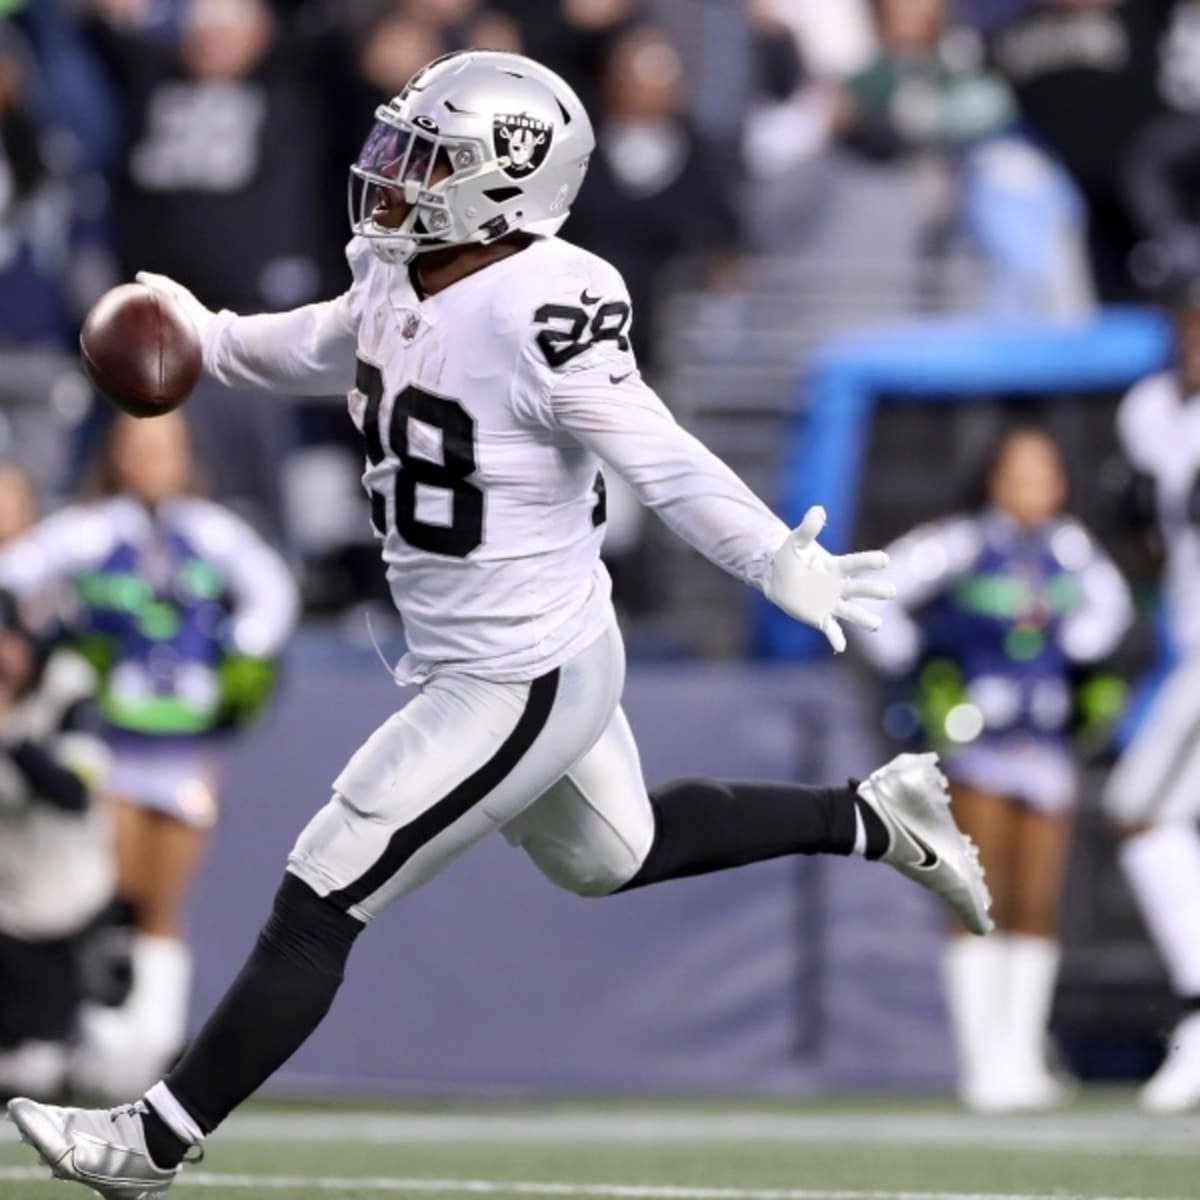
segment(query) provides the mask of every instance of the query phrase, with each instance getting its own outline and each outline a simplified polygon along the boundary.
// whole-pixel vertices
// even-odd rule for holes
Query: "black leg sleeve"
[[[211,1132],[301,1047],[325,1016],[342,981],[350,949],[364,925],[314,893],[307,885],[288,873],[276,895],[274,908],[249,958],[234,983],[165,1082],[175,1097],[205,1133]]]
[[[856,840],[856,811],[860,814],[866,834],[866,857],[878,857],[887,849],[888,833],[878,815],[856,795],[852,786],[824,788],[784,784],[734,782],[705,779],[683,779],[656,789],[650,797],[655,819],[655,834],[651,849],[640,870],[621,890],[727,869],[791,854],[851,854]]]

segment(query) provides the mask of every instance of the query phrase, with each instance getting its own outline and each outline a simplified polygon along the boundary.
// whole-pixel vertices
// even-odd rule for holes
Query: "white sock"
[[[177,939],[138,934],[133,943],[133,988],[124,1008],[147,1054],[159,1054],[167,1058],[180,1049],[186,1037],[192,973],[190,953],[185,944]]]
[[[1189,824],[1164,824],[1134,835],[1122,843],[1119,853],[1121,864],[1138,902],[1143,917],[1163,959],[1175,991],[1182,996],[1200,996],[1200,833]]]
[[[994,934],[986,938],[956,937],[951,939],[942,954],[943,983],[956,1046],[961,1091],[967,1094],[987,1086],[998,1054],[1003,1052],[1007,992],[1005,976],[1007,947],[1003,938]]]
[[[138,934],[132,946],[133,984],[126,1002],[119,1008],[100,1008],[86,1004],[81,1014],[81,1038],[72,1066],[74,1084],[86,1092],[115,1101],[142,1093],[161,1077],[186,1039],[191,976],[191,957],[185,945],[179,940]]]
[[[1037,1076],[1046,1074],[1045,1043],[1061,956],[1059,944],[1051,939],[1010,933],[1007,938],[1008,1053],[1012,1056],[1014,1068],[1028,1076]]]
[[[27,1040],[13,1047],[0,1051],[0,1092],[46,1100],[55,1100],[64,1084],[67,1070],[68,1053],[65,1045],[57,1042]]]
[[[203,1141],[203,1133],[191,1115],[186,1111],[163,1081],[158,1081],[145,1095],[144,1100],[180,1140],[190,1145],[196,1145]]]

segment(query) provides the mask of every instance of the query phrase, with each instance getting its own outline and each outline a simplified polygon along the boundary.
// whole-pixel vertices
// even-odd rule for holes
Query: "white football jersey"
[[[1200,530],[1197,507],[1200,502],[1200,397],[1185,397],[1174,374],[1164,372],[1143,380],[1126,395],[1118,411],[1117,430],[1122,447],[1133,466],[1154,479],[1158,516],[1166,554],[1166,596],[1172,637],[1181,653],[1200,652]]]
[[[746,581],[759,585],[788,530],[729,469],[679,426],[640,377],[629,345],[630,301],[620,274],[606,262],[560,239],[546,237],[426,298],[418,294],[406,267],[382,263],[357,239],[347,250],[355,281],[342,298],[285,314],[240,318],[222,313],[205,336],[205,361],[210,371],[227,383],[318,394],[346,388],[352,420],[364,436],[367,464],[364,478],[394,600],[403,618],[410,654],[399,674],[410,681],[451,666],[494,679],[529,679],[556,667],[597,639],[612,618],[609,577],[599,558],[605,512],[601,460],[611,465],[678,533],[717,563]]]

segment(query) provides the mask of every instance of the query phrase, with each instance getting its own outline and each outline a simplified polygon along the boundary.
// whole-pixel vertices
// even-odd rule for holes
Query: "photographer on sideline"
[[[113,893],[114,879],[108,814],[98,792],[107,774],[107,752],[96,733],[92,701],[97,681],[92,667],[68,649],[47,649],[24,623],[13,595],[0,591],[0,1095],[18,1093],[54,1097],[63,1089],[83,991],[82,942]]]

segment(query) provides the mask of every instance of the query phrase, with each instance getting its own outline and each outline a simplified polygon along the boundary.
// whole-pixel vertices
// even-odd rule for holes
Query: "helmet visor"
[[[434,161],[437,144],[436,140],[414,130],[401,128],[389,123],[377,120],[367,138],[355,164],[356,173],[381,184],[401,185],[411,180],[422,187],[427,186]]]
[[[388,108],[381,108],[350,173],[350,219],[353,232],[381,243],[390,242],[408,252],[419,246],[445,245],[454,225],[445,185],[450,180],[460,182],[479,172],[484,162],[483,146],[471,138],[444,138]]]

